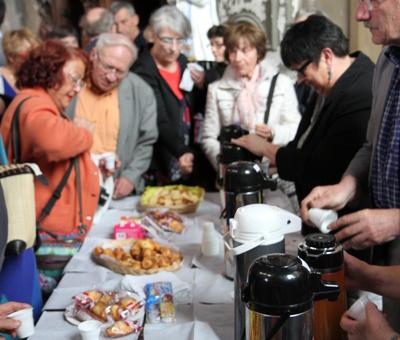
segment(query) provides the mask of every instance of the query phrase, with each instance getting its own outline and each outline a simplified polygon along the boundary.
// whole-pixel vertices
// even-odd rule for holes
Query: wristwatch
[[[398,334],[395,334],[391,336],[390,340],[400,340],[400,338]]]

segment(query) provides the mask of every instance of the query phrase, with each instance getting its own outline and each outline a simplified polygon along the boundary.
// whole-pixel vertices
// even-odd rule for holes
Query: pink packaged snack
[[[118,240],[133,239],[143,239],[148,237],[146,230],[142,226],[139,222],[139,219],[133,217],[129,217],[123,216],[118,224],[114,225],[114,239]]]

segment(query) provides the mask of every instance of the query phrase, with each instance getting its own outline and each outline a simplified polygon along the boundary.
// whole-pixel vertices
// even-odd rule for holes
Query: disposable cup
[[[20,310],[19,310],[8,315],[7,317],[13,319],[21,321],[21,325],[17,328],[16,332],[18,337],[22,338],[26,338],[33,335],[34,333],[34,325],[33,312],[33,308],[28,308]]]
[[[99,321],[95,320],[89,320],[87,321],[81,322],[78,326],[82,339],[83,340],[98,340],[100,335],[101,325],[103,324]]]
[[[360,321],[364,321],[366,316],[365,313],[366,306],[369,301],[370,303],[370,301],[367,295],[363,295],[353,303],[347,312],[347,314],[353,318],[354,319]]]
[[[105,165],[106,169],[110,171],[114,171],[115,170],[115,166],[116,156],[114,153],[109,153],[105,156],[104,161],[105,159]]]
[[[328,226],[333,222],[337,220],[338,219],[338,215],[337,214],[334,210],[330,210],[317,208],[312,208],[307,212],[309,213],[309,217],[312,223],[317,227],[318,227],[321,232],[325,234],[330,232],[329,231]]]

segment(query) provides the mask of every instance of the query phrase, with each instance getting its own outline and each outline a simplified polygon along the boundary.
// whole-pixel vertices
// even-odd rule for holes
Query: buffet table
[[[213,221],[218,231],[220,229],[219,216],[220,212],[219,193],[207,194],[195,214],[184,215],[186,228],[183,234],[174,236],[168,241],[181,251],[184,257],[183,266],[175,273],[162,273],[141,276],[119,275],[97,264],[91,259],[90,254],[94,247],[112,237],[113,226],[118,222],[121,216],[130,216],[136,214],[135,208],[139,197],[131,197],[118,201],[113,201],[108,211],[104,214],[99,223],[93,226],[80,250],[69,263],[65,269],[65,274],[57,287],[44,306],[43,313],[36,326],[34,335],[28,339],[35,340],[56,339],[79,340],[80,336],[77,327],[67,322],[64,317],[64,309],[71,304],[73,296],[84,291],[96,288],[105,289],[112,289],[121,285],[125,287],[131,284],[142,286],[146,283],[157,281],[171,281],[173,286],[176,309],[176,323],[146,324],[143,333],[145,340],[165,338],[184,340],[193,340],[234,339],[234,333],[233,282],[224,276],[223,247],[222,236],[219,256],[207,257],[202,256],[200,249],[202,233],[202,226],[205,221]],[[278,191],[274,192],[266,191],[266,201],[270,204],[277,205],[283,208],[288,208],[290,204],[284,195]],[[295,254],[300,238],[300,234],[291,234],[286,237],[286,251]],[[117,339],[133,339],[131,335]]]

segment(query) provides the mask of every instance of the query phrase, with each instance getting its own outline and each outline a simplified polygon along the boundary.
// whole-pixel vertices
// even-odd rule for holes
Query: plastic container
[[[219,254],[220,250],[220,241],[219,236],[214,227],[214,224],[211,222],[205,222],[203,226],[203,234],[201,248],[202,254],[205,256],[215,256]]]

